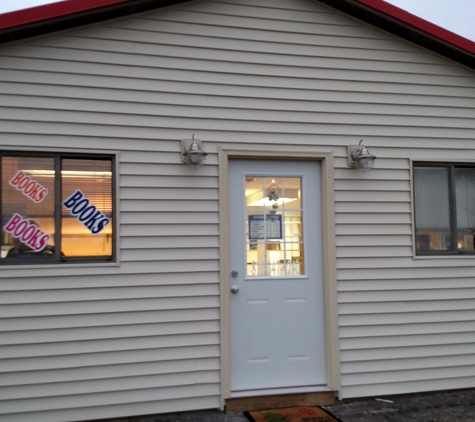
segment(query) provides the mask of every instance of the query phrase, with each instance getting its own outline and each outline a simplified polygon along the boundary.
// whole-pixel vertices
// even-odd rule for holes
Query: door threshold
[[[335,392],[325,387],[325,391],[320,391],[293,393],[279,393],[275,392],[270,395],[257,395],[257,391],[249,394],[244,397],[238,397],[234,396],[226,400],[225,411],[228,413],[238,413],[248,411],[260,410],[300,406],[330,406],[335,404]]]
[[[271,395],[294,394],[304,393],[321,392],[325,392],[332,391],[331,389],[325,386],[310,386],[308,387],[298,387],[276,388],[267,389],[251,390],[247,390],[235,391],[231,392],[231,398],[249,397],[264,396]]]

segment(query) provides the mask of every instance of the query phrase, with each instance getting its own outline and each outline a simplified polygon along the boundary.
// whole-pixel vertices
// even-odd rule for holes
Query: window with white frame
[[[113,168],[114,158],[110,156],[61,154],[27,153],[5,151],[0,153],[1,195],[0,209],[2,236],[0,264],[21,264],[56,263],[78,261],[110,261],[114,260],[113,202]]]
[[[414,184],[415,237],[417,255],[442,255],[475,253],[474,237],[475,231],[475,166],[450,163],[414,163],[413,172]]]

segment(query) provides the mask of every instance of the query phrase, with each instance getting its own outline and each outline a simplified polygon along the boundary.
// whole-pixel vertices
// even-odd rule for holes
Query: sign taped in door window
[[[249,229],[249,238],[254,240],[259,239],[282,239],[282,215],[272,214],[265,215],[261,214],[256,215],[252,214],[248,215]]]

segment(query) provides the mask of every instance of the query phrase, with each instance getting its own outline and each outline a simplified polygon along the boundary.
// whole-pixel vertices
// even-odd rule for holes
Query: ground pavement
[[[437,393],[375,398],[351,401],[339,402],[334,406],[324,407],[342,422],[475,422],[475,389],[467,390]],[[103,420],[99,422],[249,422],[242,414],[228,414],[214,410],[208,411],[176,413],[161,415]]]

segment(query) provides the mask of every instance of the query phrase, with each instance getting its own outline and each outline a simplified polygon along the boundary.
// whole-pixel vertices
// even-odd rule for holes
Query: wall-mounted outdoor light
[[[363,172],[367,172],[371,170],[377,157],[369,153],[368,149],[365,147],[363,139],[361,140],[358,145],[352,145],[348,146],[348,166],[352,168],[356,168]]]
[[[196,139],[194,133],[191,140],[187,139],[182,140],[182,162],[193,168],[199,168],[205,162],[205,158],[208,154],[202,150],[202,143],[200,140]]]

